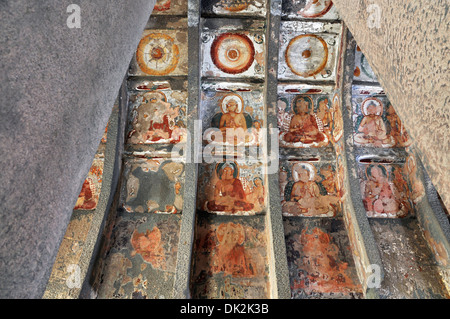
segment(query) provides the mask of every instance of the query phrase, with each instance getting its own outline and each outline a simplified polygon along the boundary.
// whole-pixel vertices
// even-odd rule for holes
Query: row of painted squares
[[[407,150],[407,157],[400,157],[395,160],[384,158],[371,159],[363,156],[359,156],[358,174],[364,206],[368,217],[377,217],[390,218],[405,217],[414,213],[415,206],[424,196],[424,186],[419,177],[415,156],[408,148],[413,143],[392,105],[378,82],[377,78],[360,48],[356,45],[355,54],[355,67],[353,77],[352,99],[353,140],[355,145],[362,150],[369,147],[377,149],[400,148]]]
[[[210,28],[207,23],[203,26],[201,41],[201,75],[205,77],[216,77],[233,78],[237,76],[247,78],[264,79],[265,69],[265,46],[264,21],[255,18],[265,17],[267,8],[265,0],[220,0],[218,1],[203,1],[203,13],[227,14],[233,16],[255,16],[251,19],[236,21],[228,25],[222,25],[218,28]],[[302,19],[293,21],[284,21],[282,25],[279,74],[279,79],[292,80],[334,80],[341,27],[340,23],[317,22],[317,19],[337,20],[339,17],[331,1],[327,0],[287,1],[283,1],[283,14],[286,18],[293,17]],[[163,29],[146,30],[139,45],[134,63],[130,69],[130,75],[164,76],[169,75],[187,75],[187,65],[186,26],[180,27],[175,24]],[[187,14],[187,1],[158,1],[153,15]]]
[[[200,119],[202,123],[202,139],[204,144],[225,145],[259,145],[262,138],[261,133],[261,128],[266,127],[264,116],[265,109],[263,87],[244,83],[219,83],[204,83],[202,90],[200,109]],[[332,87],[325,87],[301,85],[280,85],[280,93],[278,103],[278,127],[280,132],[279,141],[282,147],[295,148],[323,147],[339,141],[343,133],[343,127],[339,96],[333,92]],[[148,91],[140,91],[132,92],[130,98],[130,111],[128,137],[128,143],[138,145],[155,145],[175,144],[186,141],[186,119],[187,91],[172,90],[168,81],[167,85]],[[379,116],[399,123],[389,105],[386,111],[386,116]],[[233,129],[240,133],[235,136],[227,136],[226,129]],[[156,88],[155,82],[147,82],[146,87]],[[357,124],[361,127],[361,119]],[[387,128],[383,131],[388,134]],[[394,130],[389,126],[390,132]]]
[[[291,298],[361,298],[362,288],[357,276],[348,234],[343,219],[342,199],[344,195],[343,128],[339,83],[341,68],[339,68],[343,25],[339,22],[339,15],[330,1],[283,1],[278,61],[278,90],[277,117],[280,151],[290,156],[280,158],[279,183],[290,284]],[[310,85],[315,81],[325,81],[327,85]],[[336,22],[320,22],[321,18]],[[312,156],[308,154],[324,154],[328,156]],[[310,20],[302,22],[306,14]]]
[[[118,211],[110,229],[111,235],[100,263],[101,272],[93,286],[97,287],[98,298],[152,299],[172,297],[182,216],[185,170],[185,161],[183,156],[170,157],[171,147],[186,142],[187,82],[187,21],[184,17],[187,9],[187,1],[158,0],[130,67],[128,82],[128,115],[123,162],[123,169]],[[168,80],[162,77],[168,74],[182,76],[175,80]],[[167,24],[156,18],[160,14],[166,14]],[[163,30],[153,30],[152,25],[167,27]],[[141,76],[136,80],[135,75]]]
[[[188,99],[187,80],[188,66],[187,1],[156,1],[154,9],[129,68],[128,91],[128,119],[125,146],[126,155],[124,159],[123,182],[120,197],[120,208],[126,213],[152,213],[170,215],[182,213],[185,178],[185,158],[181,153],[172,154],[173,148],[178,145],[185,145],[187,138],[187,115]],[[169,80],[166,76],[173,76]]]
[[[268,5],[267,0],[201,0],[201,10],[204,15],[233,16],[246,16],[265,17]],[[331,0],[283,0],[282,5],[282,16],[286,18],[299,19],[320,19],[335,20],[339,19],[339,15]],[[163,15],[187,15],[188,6],[188,2],[183,0],[157,0],[152,14],[156,16]]]
[[[201,47],[201,101],[199,107],[199,115],[202,125],[203,153],[211,151],[219,160],[211,163],[205,162],[199,165],[197,185],[197,207],[190,289],[193,298],[266,298],[270,296],[270,291],[268,261],[268,244],[265,217],[257,214],[266,212],[265,166],[262,162],[239,159],[225,161],[225,156],[241,155],[234,146],[243,145],[265,147],[262,128],[266,127],[264,95],[263,85],[253,84],[246,81],[250,78],[264,80],[266,51],[265,27],[263,21],[256,19],[249,20],[238,19],[233,23],[216,24],[216,19],[209,17],[202,20]],[[202,12],[232,14],[237,15],[241,12],[263,14],[264,1],[202,1]],[[221,79],[228,78],[228,83]]]
[[[290,80],[333,81],[336,77],[336,64],[341,28],[341,24],[320,22],[316,23],[301,21],[285,21],[282,25],[278,75],[279,79]],[[201,76],[209,77],[235,78],[237,74],[241,78],[264,79],[265,69],[265,35],[256,22],[253,26],[254,30],[236,31],[234,25],[224,26],[219,30],[205,29],[202,34],[201,51]],[[135,60],[130,70],[129,75],[148,76],[187,75],[188,54],[186,44],[187,30],[146,30],[139,44]]]
[[[342,134],[342,126],[336,127],[340,121],[339,113],[336,121],[332,119],[335,113],[329,112],[329,98],[325,96],[315,97],[317,110],[312,117],[309,111],[313,105],[311,95],[300,95],[293,98],[293,102],[289,103],[287,98],[282,97],[279,102],[279,114],[280,142],[282,146],[291,147],[325,146],[332,138],[335,142]],[[176,143],[182,141],[186,135],[185,122],[186,92],[166,92],[169,97],[173,94],[179,99],[173,103],[168,103],[164,91],[137,93],[138,104],[132,104],[131,121],[133,125],[129,133],[129,143]],[[204,110],[208,110],[209,114],[205,111],[202,119],[206,128],[203,135],[206,143],[217,141],[217,131],[222,132],[227,128],[228,118],[234,118],[234,126],[250,131],[247,138],[240,141],[247,144],[258,144],[260,139],[259,129],[264,125],[262,95],[261,91],[251,94],[221,93],[207,92],[203,93]],[[366,97],[358,95],[354,97],[354,138],[357,145],[375,146],[392,145],[405,146],[409,145],[409,139],[391,105],[387,101],[385,96],[377,97]],[[88,177],[85,181],[75,209],[95,209],[100,192],[103,166],[103,157],[98,157],[94,161]],[[231,113],[241,115],[242,120],[238,121],[235,117],[227,116],[230,112],[223,101],[235,97],[241,111]],[[182,179],[175,181],[173,188],[175,194],[179,193],[182,185]],[[225,133],[222,141],[233,144],[237,142],[235,135],[232,141],[227,141]],[[285,107],[291,103],[299,111],[294,113],[291,109]],[[252,106],[245,106],[242,95],[246,97],[245,101],[250,101]],[[165,211],[175,212],[180,210],[180,205],[177,211],[172,207]],[[147,206],[158,210],[154,203]],[[255,184],[255,179],[243,183]],[[262,181],[261,175],[255,177],[258,181]],[[300,113],[302,104],[305,112]],[[334,110],[341,110],[338,106]]]

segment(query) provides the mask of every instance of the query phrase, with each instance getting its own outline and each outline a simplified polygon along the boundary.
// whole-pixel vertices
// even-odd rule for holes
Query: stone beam
[[[0,183],[0,298],[40,298],[44,291],[60,244],[82,185],[90,167],[130,61],[140,39],[142,33],[156,0],[112,1],[103,0],[91,1],[86,0],[70,1],[50,0],[46,1],[6,0],[0,2],[0,166],[2,170]]]

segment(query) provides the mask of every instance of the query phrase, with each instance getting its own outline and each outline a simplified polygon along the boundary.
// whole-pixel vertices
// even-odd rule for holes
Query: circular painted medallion
[[[331,0],[307,0],[307,1],[304,8],[300,10],[300,13],[303,17],[308,18],[316,18],[324,15],[331,9],[332,5],[333,5]]]
[[[179,61],[179,49],[173,38],[167,35],[159,33],[153,33],[144,37],[140,42],[136,54],[137,62],[142,71],[150,75],[155,75],[157,76],[166,75],[174,71]]]
[[[314,76],[322,71],[326,66],[328,58],[328,48],[326,42],[321,38],[312,34],[303,34],[305,35],[300,35],[292,39],[289,43],[285,52],[285,56],[286,62],[292,72],[299,76],[306,77]]]
[[[250,68],[254,60],[255,50],[252,42],[245,34],[225,33],[218,36],[213,42],[211,48],[211,57],[214,64],[221,70],[226,73],[232,74],[236,74],[244,72]]]

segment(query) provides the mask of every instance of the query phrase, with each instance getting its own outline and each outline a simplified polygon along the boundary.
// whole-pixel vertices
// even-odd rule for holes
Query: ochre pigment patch
[[[268,298],[268,278],[266,247],[266,240],[264,230],[260,223],[260,219],[247,221],[249,217],[241,218],[236,217],[232,219],[225,217],[201,216],[196,229],[194,252],[195,260],[191,285],[192,293],[195,298]]]
[[[334,219],[291,219],[285,219],[286,239],[292,296],[294,298],[360,298],[363,290],[356,275],[349,241],[343,221]]]

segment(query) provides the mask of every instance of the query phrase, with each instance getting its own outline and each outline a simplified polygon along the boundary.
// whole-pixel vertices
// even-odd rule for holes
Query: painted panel
[[[179,159],[172,159],[154,158],[150,159],[142,158],[131,158],[125,160],[124,174],[126,181],[122,187],[121,196],[121,206],[126,212],[145,213],[151,213],[170,214],[181,213],[183,205],[184,171],[184,163]]]
[[[292,298],[296,299],[321,298],[362,298],[362,287],[358,279],[348,237],[343,220],[337,219],[310,219],[284,218],[284,226],[286,237],[286,243]]]
[[[127,143],[132,144],[158,145],[165,144],[176,144],[182,142],[186,142],[187,134],[186,123],[187,91],[183,90],[172,89],[170,83],[165,81],[159,82],[149,82],[141,83],[139,91],[129,91],[129,109]]]
[[[280,162],[280,168],[279,175],[282,212],[284,216],[328,217],[336,216],[342,209],[342,205],[339,194],[338,175],[336,164],[332,162],[316,161],[304,161],[290,160]]]
[[[419,202],[424,197],[424,188],[417,175],[416,166],[413,157],[409,157],[406,163],[396,163],[384,164],[360,157],[358,167],[358,172],[363,200],[366,211],[368,217],[382,217],[387,218],[404,217],[414,213],[414,204]]]
[[[112,233],[112,241],[105,261],[101,282],[98,293],[98,299],[140,299],[171,298],[174,280],[180,228],[180,215],[160,215],[154,214],[145,216],[133,214],[126,214],[118,218]]]
[[[156,0],[156,1],[155,5],[153,9],[152,16],[165,15],[187,15],[187,11],[188,3],[186,0]]]
[[[104,162],[104,158],[98,156],[94,159],[88,175],[83,183],[82,188],[75,205],[74,210],[94,210],[97,206],[98,203],[102,185],[103,173]]]
[[[357,81],[374,82],[378,82],[378,80],[365,56],[362,52],[358,45],[357,47],[356,45],[355,54],[355,61],[354,80]]]
[[[265,212],[266,208],[266,189],[265,182],[264,167],[261,162],[253,163],[242,161],[224,161],[209,163],[204,163],[199,167],[198,190],[198,209],[211,213],[222,215],[252,215]]]
[[[278,76],[280,80],[299,80],[322,81],[336,81],[337,60],[339,55],[339,50],[341,39],[341,33],[342,25],[338,23],[306,22],[293,21],[286,21],[281,24]]]
[[[332,86],[323,86],[325,87],[302,85],[280,85],[278,92],[277,114],[278,122],[278,127],[280,131],[280,146],[288,148],[312,148],[325,147],[330,143],[335,143],[339,141],[343,134],[343,124],[339,96],[334,92]]]
[[[239,30],[234,27],[224,27],[219,29],[220,31],[208,29],[203,29],[201,39],[202,53],[201,74],[205,77],[212,77],[235,78],[239,77],[246,78],[256,78],[263,79],[265,71],[265,36],[263,31],[254,30]]]
[[[263,137],[261,128],[265,126],[264,119],[265,115],[264,110],[264,90],[263,86],[244,83],[228,83],[204,83],[202,87],[200,114],[203,130],[203,141],[208,144],[221,145],[225,146],[230,145],[259,145]]]
[[[187,37],[187,32],[184,28],[180,30],[145,30],[137,49],[136,54],[130,66],[129,75],[144,76],[157,76],[180,75],[187,75],[188,66]]]
[[[212,14],[224,16],[231,16],[235,17],[242,16],[251,16],[266,17],[266,0],[202,0],[201,7],[202,5],[202,12],[207,15]]]
[[[331,0],[282,0],[282,17],[290,19],[311,19],[318,20],[322,19],[329,20],[338,20],[340,17],[338,12],[336,8],[333,4]]]
[[[374,87],[354,87],[352,99],[353,111],[353,121],[354,125],[353,132],[354,142],[356,146],[363,147],[378,147],[382,148],[405,147],[411,145],[412,141],[396,112],[394,108],[384,93],[382,89]]]
[[[193,253],[194,262],[191,279],[191,290],[193,298],[210,299],[260,299],[269,297],[268,265],[267,258],[267,242],[263,218],[235,217],[221,216],[198,213]]]

